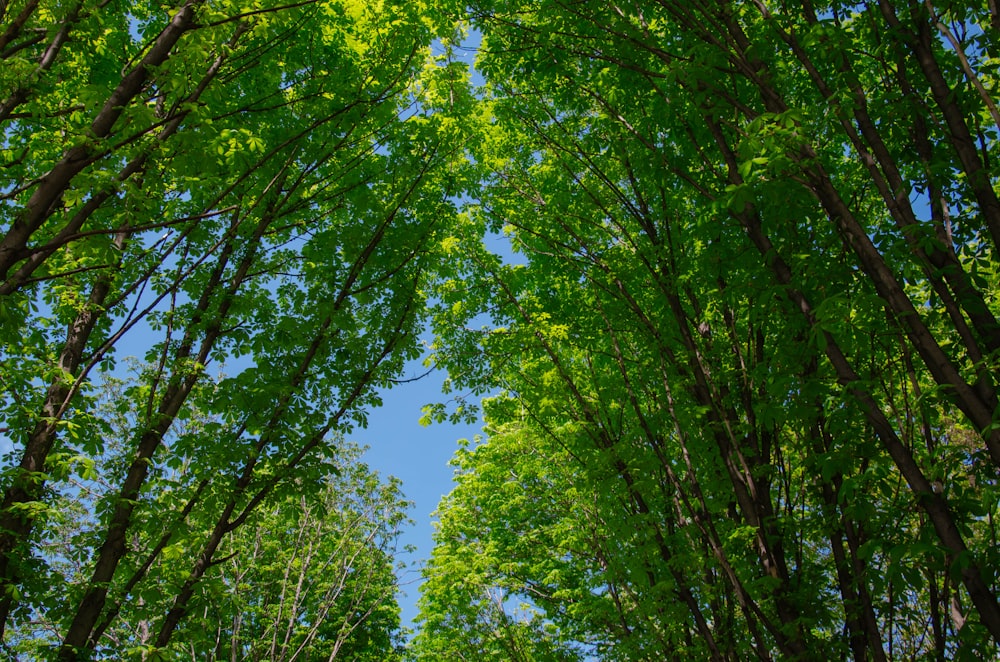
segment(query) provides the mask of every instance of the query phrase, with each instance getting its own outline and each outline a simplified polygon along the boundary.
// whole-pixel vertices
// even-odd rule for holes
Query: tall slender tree
[[[318,490],[340,436],[364,421],[383,388],[417,352],[424,284],[438,266],[438,236],[453,218],[445,168],[455,149],[415,82],[427,63],[430,41],[452,29],[446,3],[266,2],[253,5],[192,1],[156,7],[120,2],[28,2],[0,5],[2,164],[0,190],[0,376],[4,432],[11,449],[0,486],[0,628],[50,622],[52,628],[36,634],[38,656],[80,660],[115,648],[106,639],[134,597],[165,586],[151,571],[169,551],[176,574],[161,613],[146,618],[148,653],[166,652],[205,580],[218,572],[221,550],[259,507],[297,491]],[[57,570],[45,544],[60,504],[82,477],[93,492],[90,528],[71,555],[78,568],[70,577]],[[120,358],[133,355],[144,365],[118,404],[116,428],[96,406],[97,386]],[[105,464],[110,442],[124,444],[117,463]],[[198,523],[179,545],[185,522]],[[111,472],[94,479],[97,466]]]
[[[572,518],[575,532],[602,528],[590,547],[555,545],[549,561],[599,570],[590,590],[621,614],[614,626],[577,617],[579,643],[594,645],[608,659],[758,659],[994,657],[1000,642],[996,533],[998,454],[997,400],[996,201],[995,10],[979,4],[645,2],[603,5],[543,1],[475,4],[471,15],[483,38],[479,61],[490,111],[470,145],[480,186],[459,254],[467,256],[463,278],[442,283],[437,356],[459,386],[502,393],[487,413],[493,436],[465,460],[456,494],[443,504],[439,554],[482,544],[490,582],[540,607],[551,622],[563,618],[576,585],[569,576],[540,572],[539,554],[496,532],[501,522],[530,517]],[[513,467],[510,426],[569,463],[587,509],[567,514],[552,502],[497,499],[485,486],[498,456]],[[477,246],[476,225],[507,234],[525,262],[505,264]],[[423,600],[427,623],[452,607],[446,592],[430,591]],[[511,468],[502,489],[537,494],[523,470]],[[478,532],[451,526],[456,508],[475,514]]]

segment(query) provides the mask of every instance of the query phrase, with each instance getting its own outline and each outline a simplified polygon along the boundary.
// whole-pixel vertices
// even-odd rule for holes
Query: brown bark
[[[89,583],[64,638],[59,654],[64,659],[70,659],[85,647],[104,609],[110,584],[121,560],[126,552],[126,535],[153,457],[200,375],[182,367],[180,372],[174,372],[162,394],[154,418],[138,442],[134,458],[128,469],[106,529],[104,540],[97,555]],[[232,304],[232,296],[246,278],[268,221],[262,219],[255,230],[255,236],[236,273],[224,291],[219,309],[210,321],[194,357],[196,364],[204,365],[211,350],[221,333],[222,324]],[[196,311],[174,356],[176,364],[183,366],[193,353],[196,329],[200,326],[223,286],[223,274],[235,247],[232,238],[226,245],[196,306]],[[241,222],[236,214],[232,224]]]
[[[944,118],[949,131],[949,140],[960,162],[992,240],[995,251],[1000,251],[1000,204],[988,171],[979,157],[974,139],[965,121],[964,116],[933,52],[932,26],[921,14],[923,9],[918,6],[912,6],[915,31],[904,26],[898,17],[894,7],[886,0],[879,0],[878,5],[886,22],[897,36],[901,38],[912,53],[929,85],[933,97]]]
[[[747,523],[755,528],[755,542],[760,563],[764,574],[778,581],[773,593],[777,614],[785,630],[777,636],[786,638],[788,650],[792,656],[804,657],[810,648],[798,623],[799,612],[788,600],[790,578],[781,535],[777,528],[769,484],[760,469],[770,465],[771,455],[768,431],[760,429],[755,420],[750,383],[746,376],[746,366],[736,338],[730,311],[724,311],[731,348],[737,364],[742,366],[742,379],[738,385],[744,405],[745,425],[731,404],[726,404],[719,388],[713,384],[711,373],[692,330],[697,326],[684,308],[678,289],[671,276],[673,266],[667,263],[653,264],[642,257],[652,279],[666,300],[681,338],[686,357],[686,372],[695,376],[691,389],[696,401],[708,411],[708,421],[711,433],[723,459],[742,515]],[[657,254],[674,248],[664,246],[652,220],[635,207],[629,207]],[[627,295],[628,304],[640,319],[646,320],[633,297]],[[757,345],[758,353],[763,347],[762,339]],[[741,427],[746,431],[742,434],[736,433]],[[624,286],[619,282],[619,288],[624,294]],[[710,332],[704,342],[710,343]],[[688,293],[688,298],[693,301],[693,294]]]
[[[755,543],[760,564],[765,575],[778,581],[773,591],[775,608],[779,619],[784,627],[772,633],[783,644],[787,657],[804,660],[810,649],[798,624],[799,615],[788,599],[789,575],[780,534],[776,529],[769,487],[754,475],[754,469],[768,464],[771,460],[762,454],[752,422],[747,422],[751,430],[741,439],[736,439],[735,430],[740,424],[735,411],[724,403],[720,394],[710,384],[710,374],[696,345],[691,329],[693,325],[684,311],[678,296],[661,285],[681,334],[682,341],[687,351],[687,367],[696,378],[692,391],[697,402],[708,410],[708,423],[713,437],[725,464],[741,514],[746,522],[755,529]],[[747,410],[747,416],[752,417],[752,408]]]
[[[66,379],[78,379],[76,373],[85,347],[106,303],[106,299],[117,270],[115,265],[97,280],[86,307],[72,324],[58,365],[64,377],[53,382],[49,389],[39,422],[25,447],[21,464],[21,474],[27,478],[15,480],[14,485],[5,493],[0,518],[0,584],[17,583],[16,573],[10,572],[12,550],[24,545],[33,527],[34,517],[12,513],[11,506],[40,499],[45,482],[31,477],[30,473],[44,473],[46,459],[56,440],[58,425],[78,386],[76,382],[70,383]],[[63,231],[42,250],[33,252],[29,259],[10,280],[0,286],[0,295],[11,293],[28,278],[33,270],[62,243],[61,237],[68,236],[79,228],[88,216],[113,194],[110,190],[95,193]],[[149,151],[144,151],[125,167],[119,175],[119,181],[143,174],[148,164]],[[218,72],[225,58],[220,55],[186,101],[193,101],[198,98]],[[168,122],[158,136],[158,142],[166,141],[179,127],[186,113],[181,113]],[[2,630],[13,601],[6,592],[0,603],[0,633]],[[115,245],[121,255],[129,232],[128,227],[121,227],[116,235]],[[244,31],[238,28],[231,45]]]
[[[183,524],[199,501],[202,493],[208,485],[208,479],[203,479],[198,485],[178,515],[175,522],[167,529],[147,555],[145,560],[125,584],[118,600],[111,605],[101,623],[96,626],[88,644],[91,648],[96,646],[106,629],[112,624],[119,614],[123,602],[129,598],[131,593],[146,576],[150,569],[170,542],[177,527]]]
[[[836,521],[830,525],[829,537],[847,624],[851,634],[850,640],[855,660],[867,660],[870,656],[876,662],[886,662],[883,642],[874,609],[874,605],[865,580],[867,570],[865,562],[860,559],[857,552],[861,544],[857,523],[841,511],[838,495],[843,484],[842,474],[838,471],[828,480],[819,480],[820,493],[829,518]],[[825,428],[825,422],[822,415],[813,428],[812,439],[815,450],[820,453],[830,450],[833,442]],[[846,538],[849,554],[843,549]],[[817,402],[817,410],[822,411],[822,406]]]
[[[41,264],[58,249],[72,241],[89,218],[109,199],[117,193],[117,186],[92,192],[88,199],[59,232],[42,246],[25,251],[23,262],[12,275],[0,284],[0,296],[8,295],[18,290]],[[171,138],[180,128],[188,113],[184,106],[197,102],[227,59],[227,55],[223,54],[216,57],[192,93],[172,109],[168,117],[162,118],[165,123],[161,131],[157,134],[155,144],[147,146],[120,170],[115,179],[120,184],[145,172],[156,149]],[[227,46],[231,49],[247,28],[241,24]]]
[[[653,450],[674,491],[675,498],[680,500],[692,517],[710,551],[711,556],[715,558],[745,615],[747,626],[758,646],[757,650],[762,659],[769,659],[768,646],[755,624],[759,620],[783,649],[784,634],[766,616],[749,593],[732,566],[722,545],[721,539],[712,520],[688,453],[687,432],[682,426],[676,414],[668,377],[664,377],[663,385],[668,401],[666,408],[673,418],[677,440],[682,449],[688,476],[687,486],[680,480],[663,451],[659,436],[648,421],[629,374],[624,355],[610,321],[605,316],[605,321],[620,375],[627,390],[631,407],[648,444]],[[675,581],[682,581],[685,588],[689,582],[675,574]],[[694,503],[686,492],[685,486],[693,493]],[[718,630],[717,622],[714,630]]]
[[[0,242],[0,277],[5,281],[13,266],[24,257],[28,240],[52,213],[72,179],[101,154],[91,143],[70,148],[50,171],[41,177],[23,212],[17,217]],[[91,123],[90,131],[95,141],[107,137],[128,104],[143,88],[151,69],[163,64],[170,56],[173,49],[183,34],[194,27],[194,10],[204,0],[188,0],[176,13],[138,64],[125,75]]]
[[[935,492],[909,449],[898,436],[872,395],[861,387],[861,380],[831,334],[818,325],[811,305],[805,295],[796,288],[793,272],[763,230],[761,220],[755,209],[749,204],[742,210],[734,213],[778,282],[785,287],[787,294],[800,310],[810,327],[824,337],[824,351],[840,382],[858,403],[888,453],[913,492],[917,503],[927,514],[941,542],[954,558],[968,559],[969,563],[962,571],[963,582],[984,624],[996,641],[1000,644],[1000,605],[991,589],[984,581],[977,563],[972,557],[943,495]],[[730,181],[740,184],[736,158],[715,119],[708,115],[707,119],[728,165]]]
[[[28,543],[36,518],[31,510],[16,508],[43,499],[45,481],[41,476],[47,472],[47,460],[57,438],[58,426],[80,386],[83,375],[78,374],[83,355],[94,328],[101,316],[114,276],[112,269],[97,279],[85,305],[67,329],[66,339],[56,366],[58,373],[49,386],[38,420],[25,445],[17,472],[10,486],[5,490],[0,508],[0,589],[0,637],[4,631],[9,614],[16,602],[8,588],[18,585],[23,577],[18,566],[21,560],[29,554]],[[124,245],[126,236],[124,232],[118,232],[114,242],[120,253]]]
[[[64,45],[69,39],[71,29],[79,19],[82,2],[77,2],[64,20],[61,28],[55,35],[43,53],[33,74],[34,77],[40,76],[51,68]],[[23,103],[29,98],[31,91],[29,85],[21,85],[0,103],[0,122],[7,120],[18,106]],[[32,0],[29,6],[37,5],[37,0]],[[0,49],[4,48],[0,44]]]
[[[796,153],[787,154],[799,165],[829,218],[833,221],[844,241],[851,247],[879,295],[886,302],[937,383],[948,388],[957,405],[982,434],[986,446],[995,464],[1000,468],[1000,430],[992,430],[992,414],[998,403],[995,390],[987,383],[980,382],[977,390],[968,383],[925,325],[921,316],[848,204],[844,201],[811,145],[803,143]],[[788,109],[781,94],[773,87],[764,63],[746,57],[751,42],[733,20],[726,23],[739,50],[729,57],[737,62],[745,62],[741,67],[759,90],[764,105],[772,112],[782,112]],[[729,154],[730,184],[741,184],[735,156],[727,144],[719,147]],[[882,144],[873,126],[866,130],[876,146]],[[860,120],[863,125],[868,116],[861,111]],[[898,211],[902,209],[898,203],[891,206]],[[886,150],[884,158],[891,162]],[[717,140],[722,135],[716,130]]]
[[[575,403],[580,407],[583,417],[590,425],[592,438],[596,446],[604,452],[609,454],[616,472],[625,485],[632,504],[640,515],[648,516],[652,512],[642,494],[638,491],[635,480],[626,464],[620,457],[615,449],[615,440],[609,436],[600,422],[600,418],[580,391],[576,383],[566,370],[562,361],[551,346],[539,333],[537,337]],[[685,604],[695,621],[696,627],[709,649],[713,661],[721,662],[724,658],[712,632],[692,592],[672,561],[673,555],[660,530],[657,526],[654,535],[659,555],[671,572],[677,597]],[[510,291],[506,283],[498,277],[497,282],[508,302],[514,306],[522,320],[529,325],[533,325],[533,318],[521,305],[516,295]]]
[[[288,405],[304,383],[322,347],[333,340],[330,330],[336,314],[355,291],[366,268],[404,204],[412,197],[433,163],[429,157],[423,169],[396,199],[390,212],[372,231],[367,243],[359,251],[330,306],[329,313],[321,323],[293,374],[289,376],[283,396],[275,405],[265,429],[236,479],[231,497],[218,517],[184,584],[176,596],[157,634],[157,646],[166,646],[188,610],[188,604],[204,574],[212,566],[215,553],[227,534],[243,524],[253,511],[308,456],[370,386],[377,369],[393,351],[404,336],[403,329],[410,318],[414,298],[410,298],[380,353],[343,398],[340,407],[325,425],[319,427],[247,501],[240,511],[236,509],[254,478],[258,462],[264,450],[275,441],[275,433]],[[159,420],[163,427],[144,436],[137,458],[130,469],[87,592],[60,649],[60,659],[69,660],[88,645],[96,645],[93,630],[106,602],[107,588],[124,553],[124,536],[130,524],[135,502],[153,453],[198,376],[175,376],[161,400]],[[279,215],[280,202],[271,196],[256,227],[244,245],[248,247],[222,296],[222,301],[209,325],[195,361],[204,364],[231,307],[235,293],[249,276],[264,235]],[[224,269],[235,248],[235,241],[230,241],[215,268],[209,285],[198,302],[197,312],[177,353],[178,359],[189,356],[192,349],[191,329],[196,329],[215,298],[213,290],[221,286]],[[382,278],[391,277],[420,254],[429,235],[414,238],[412,249],[402,256],[399,264]],[[283,171],[272,183],[278,191],[285,176]],[[364,283],[366,289],[374,283]]]
[[[989,386],[985,394],[974,388],[963,378],[954,364],[925,325],[921,316],[849,207],[840,196],[821,166],[815,165],[809,173],[815,191],[831,219],[836,223],[842,235],[854,251],[880,297],[886,302],[905,331],[908,339],[937,383],[948,388],[956,404],[982,434],[986,446],[994,463],[1000,468],[1000,431],[991,429],[993,411],[996,407],[996,392]]]
[[[38,5],[38,0],[29,0],[22,9],[20,13],[9,23],[7,28],[0,37],[0,54],[4,51],[10,43],[18,37]],[[3,20],[5,12],[0,12],[0,21]]]
[[[751,421],[748,432],[737,436],[737,429],[743,426],[734,408],[724,403],[724,399],[712,380],[711,373],[691,330],[694,326],[671,279],[669,265],[650,262],[641,250],[636,257],[643,263],[666,302],[680,336],[683,351],[679,354],[665,343],[658,328],[610,267],[595,256],[589,258],[598,271],[612,280],[611,286],[588,277],[595,287],[606,289],[610,296],[621,299],[631,312],[652,335],[660,353],[685,374],[693,375],[694,383],[688,387],[697,402],[707,410],[709,434],[719,449],[742,516],[755,530],[755,543],[762,573],[777,580],[772,596],[781,627],[776,626],[760,612],[730,567],[726,574],[749,617],[755,611],[787,657],[805,657],[810,649],[798,624],[799,613],[788,598],[790,579],[780,533],[776,527],[769,487],[765,480],[754,475],[755,470],[768,463],[770,451],[762,450],[768,445]],[[657,251],[663,248],[640,192],[636,190],[629,194],[618,189],[617,184],[584,154],[583,160],[604,185],[612,189],[617,200],[629,201],[626,206]],[[615,212],[603,207],[599,196],[583,186],[583,191],[611,218]],[[639,245],[641,238],[629,235],[627,230],[617,227],[616,232],[623,232],[631,245]],[[575,250],[549,237],[555,250]],[[716,550],[719,562],[728,566],[720,543]],[[577,241],[581,241],[572,228],[562,225],[562,230]],[[642,413],[635,405],[636,413],[642,420]]]
[[[989,309],[981,292],[973,286],[965,270],[952,249],[949,238],[939,236],[940,245],[920,241],[921,225],[909,201],[910,185],[903,178],[897,165],[868,111],[867,94],[856,81],[851,87],[852,101],[851,109],[857,128],[841,113],[840,124],[868,171],[891,215],[914,254],[920,260],[925,276],[942,298],[957,329],[961,334],[973,361],[983,354],[968,329],[964,318],[956,306],[949,289],[968,316],[989,353],[1000,349],[1000,325]],[[809,74],[819,92],[828,103],[836,103],[836,96],[795,36],[779,27],[778,33]],[[920,115],[915,115],[912,134],[919,156],[929,165],[931,148],[927,136],[927,129]],[[915,94],[906,78],[905,63],[897,65],[897,75],[904,93]],[[941,196],[933,194],[936,184],[928,168],[927,175],[932,204],[937,208]],[[840,72],[852,74],[850,54],[842,53]]]
[[[944,497],[935,491],[906,446],[897,435],[871,394],[860,387],[860,379],[835,341],[825,330],[819,330],[825,337],[826,355],[838,376],[838,380],[855,398],[914,494],[917,504],[926,511],[942,543],[954,557],[970,559],[969,565],[961,571],[963,582],[980,615],[981,620],[996,641],[1000,644],[1000,606],[995,595],[983,579],[978,564],[973,560]],[[748,232],[756,238],[755,242],[782,284],[792,285],[791,271],[774,250],[773,245],[761,234],[756,222],[750,222]],[[789,296],[797,303],[812,327],[816,325],[811,306],[799,291],[789,288]]]
[[[204,575],[215,562],[214,557],[225,536],[244,524],[252,512],[268,497],[281,481],[290,478],[302,460],[320,445],[328,432],[335,427],[363,393],[369,389],[377,369],[395,348],[402,336],[402,329],[410,316],[410,307],[406,308],[400,316],[395,332],[391,334],[381,352],[345,396],[337,412],[322,426],[313,432],[309,438],[285,464],[247,500],[242,509],[238,509],[239,502],[243,499],[254,477],[259,458],[266,447],[273,442],[273,434],[282,416],[281,411],[298,389],[322,345],[332,340],[327,332],[333,321],[333,316],[350,293],[351,285],[350,281],[342,287],[341,293],[303,357],[295,375],[290,379],[283,404],[276,409],[266,427],[267,431],[258,442],[235,482],[233,492],[216,521],[211,532],[165,617],[157,634],[156,647],[167,647],[178,626],[187,613],[190,601]],[[360,261],[367,261],[369,253],[365,251]]]

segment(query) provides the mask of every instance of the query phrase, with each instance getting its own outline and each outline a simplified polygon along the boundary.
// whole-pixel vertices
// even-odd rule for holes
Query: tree
[[[393,659],[399,644],[398,568],[393,565],[399,536],[409,504],[403,500],[397,481],[383,481],[361,461],[362,449],[344,442],[334,444],[318,490],[301,484],[284,494],[265,500],[247,522],[224,540],[213,569],[195,589],[188,617],[179,626],[173,655],[194,660],[231,659],[250,660]],[[153,518],[167,516],[163,522],[145,522],[131,535],[130,548],[138,552],[158,545],[157,552],[140,559],[145,567],[128,600],[117,602],[99,625],[98,645],[92,656],[102,659],[138,658],[151,652],[158,619],[169,607],[177,584],[184,580],[184,560],[199,548],[206,524],[190,493],[180,495],[187,481],[182,474],[160,483]],[[65,493],[53,501],[56,516],[39,532],[46,558],[50,559],[48,580],[66,587],[85,580],[86,558],[80,554],[90,546],[96,529],[92,514],[108,479],[123,462],[127,447],[111,441],[107,457],[90,468],[91,481],[70,481]],[[50,611],[38,613],[36,622],[15,625],[7,634],[14,650],[23,655],[43,656],[47,633],[59,632]],[[122,383],[114,381],[107,386],[111,398],[120,398]],[[206,484],[201,480],[194,492],[203,496]],[[107,418],[117,426],[125,423],[112,415]],[[152,533],[154,541],[142,540]]]
[[[331,462],[336,471],[324,478],[321,492],[304,490],[262,505],[243,527],[227,538],[220,550],[218,571],[199,586],[189,615],[176,637],[184,656],[194,660],[372,660],[398,659],[400,624],[396,594],[399,586],[394,563],[398,535],[406,520],[406,507],[396,482],[384,482],[360,462],[360,449],[344,444]],[[106,634],[112,658],[119,651],[149,643],[135,636],[144,632],[119,628]],[[183,558],[183,549],[165,549],[162,563],[169,565],[172,559]],[[146,623],[141,614],[124,614],[117,620],[122,624]],[[136,610],[154,615],[163,610],[163,603]],[[170,582],[169,568],[161,570],[160,584]],[[166,589],[155,595],[171,595]]]
[[[998,15],[981,5],[650,2],[621,5],[533,2],[474,4],[471,17],[484,36],[479,65],[489,110],[470,146],[479,186],[467,226],[455,234],[466,260],[462,275],[439,286],[438,357],[457,385],[480,393],[500,389],[500,401],[486,410],[505,447],[510,426],[573,459],[574,482],[616,545],[581,550],[580,567],[600,568],[601,584],[621,586],[623,623],[639,623],[621,659],[702,659],[993,657],[1000,642],[996,541],[997,437],[996,163],[997,116],[992,96]],[[442,550],[496,543],[491,581],[528,600],[545,580],[536,549],[526,550],[489,529],[443,535]],[[561,513],[553,503],[507,504],[465,477],[440,515],[445,523],[459,503],[483,522],[520,521],[508,511]],[[526,263],[506,264],[479,245],[481,228],[508,235]],[[578,641],[615,641],[615,628],[580,617]],[[476,452],[464,472],[487,477],[494,453]],[[427,623],[452,606],[435,596],[425,604]],[[556,620],[560,606],[537,601],[546,618]],[[554,574],[553,594],[576,586]],[[532,491],[513,474],[511,490]]]
[[[51,622],[37,655],[71,659],[91,657],[133,596],[142,594],[162,553],[183,551],[171,564],[176,574],[162,611],[148,619],[151,649],[166,651],[226,542],[264,504],[321,487],[339,438],[364,419],[405,361],[417,354],[424,284],[438,264],[438,238],[453,216],[445,168],[455,149],[414,81],[425,65],[431,40],[452,30],[445,3],[218,3],[193,0],[159,8],[116,2],[9,3],[0,8],[2,160],[0,266],[0,373],[4,427],[12,448],[0,487],[0,628]],[[56,559],[46,554],[47,527],[79,478],[93,491],[90,529],[71,555],[80,568],[71,578],[50,571]],[[95,376],[114,371],[116,359],[138,354],[144,365],[113,413],[129,425],[113,440],[107,418],[96,409]],[[105,474],[92,476],[119,440],[125,449]]]
[[[285,521],[323,491],[340,438],[364,419],[407,359],[416,357],[427,296],[434,296],[437,362],[450,371],[450,387],[494,398],[485,406],[491,439],[459,457],[460,484],[444,504],[415,656],[479,654],[569,660],[594,650],[612,659],[989,658],[1000,644],[997,514],[1000,450],[996,249],[1000,246],[995,85],[1000,16],[992,3],[635,2],[625,5],[536,0],[473,3],[320,1],[253,4],[187,0],[157,10],[120,0],[20,1],[0,5],[0,220],[0,409],[12,451],[0,481],[0,623],[10,651],[68,660],[115,653],[115,636],[148,657],[207,651],[193,629],[211,588],[225,595],[231,550],[253,522]],[[446,48],[462,9],[483,37],[479,97]],[[142,359],[120,398],[104,405],[98,384],[130,353]],[[507,263],[484,248],[484,233],[508,236],[524,263]],[[265,572],[254,582],[264,601],[274,594]],[[433,38],[444,37],[445,54],[428,57]],[[320,627],[313,643],[343,641]]]
[[[456,453],[456,488],[442,501],[434,551],[426,569],[420,604],[423,621],[412,651],[416,659],[476,659],[475,651],[495,650],[498,658],[523,660],[656,659],[638,640],[661,625],[654,620],[641,617],[630,608],[634,597],[628,576],[633,572],[644,575],[643,561],[632,553],[633,568],[612,568],[630,537],[602,514],[620,505],[621,494],[613,482],[598,476],[594,464],[585,465],[566,448],[516,423],[501,429],[488,428],[489,438]],[[504,400],[487,401],[488,420]],[[570,438],[579,427],[569,423],[561,432]]]

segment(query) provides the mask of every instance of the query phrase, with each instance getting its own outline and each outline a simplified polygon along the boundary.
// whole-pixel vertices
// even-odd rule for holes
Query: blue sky
[[[368,429],[354,431],[350,438],[370,447],[364,459],[368,465],[384,476],[393,475],[401,480],[404,493],[415,505],[409,514],[415,523],[405,530],[400,541],[400,547],[411,545],[417,549],[411,554],[401,556],[402,560],[414,565],[402,579],[404,594],[399,596],[403,626],[410,627],[417,612],[419,566],[429,558],[432,548],[432,516],[441,498],[451,490],[453,470],[448,463],[456,448],[458,439],[471,439],[480,432],[481,424],[471,425],[434,424],[424,427],[419,424],[422,406],[441,399],[440,390],[444,372],[436,371],[417,381],[401,384],[383,394],[384,407],[370,413]],[[410,365],[404,378],[416,376],[427,370],[418,361]]]
[[[417,612],[416,602],[419,597],[420,568],[430,556],[433,546],[433,515],[442,497],[451,491],[453,470],[449,462],[461,439],[471,439],[481,432],[482,421],[472,425],[437,423],[424,427],[419,424],[423,405],[442,400],[441,387],[445,374],[441,371],[435,371],[418,381],[402,383],[383,393],[383,407],[369,414],[367,429],[355,430],[348,438],[370,447],[364,459],[370,466],[384,476],[393,475],[401,480],[403,492],[414,505],[410,515],[414,522],[403,534],[399,546],[413,545],[415,552],[401,557],[412,566],[403,579],[403,594],[399,596],[403,627],[412,627]],[[484,81],[474,69],[474,60],[482,37],[476,30],[470,30],[464,43],[454,51],[454,56],[473,68],[473,84],[480,85]],[[513,258],[508,240],[501,237],[491,237],[489,248],[509,259]],[[427,370],[419,360],[410,363],[402,379],[417,377]],[[436,45],[433,52],[442,53],[440,45]]]
[[[415,522],[403,532],[399,548],[411,545],[416,549],[410,554],[401,555],[400,559],[412,565],[409,571],[403,578],[403,594],[399,596],[403,627],[412,627],[417,613],[416,602],[419,597],[420,568],[429,558],[433,548],[434,514],[442,497],[450,492],[453,486],[453,469],[449,464],[461,438],[471,440],[482,433],[482,419],[473,424],[434,423],[426,427],[419,424],[423,405],[443,401],[453,396],[440,393],[446,373],[438,369],[415,381],[407,381],[428,372],[421,360],[409,362],[400,379],[401,383],[391,389],[382,391],[383,407],[369,412],[367,429],[355,429],[347,438],[369,447],[363,460],[383,477],[392,475],[401,480],[404,494],[414,504],[410,516]],[[524,262],[523,257],[513,253],[509,239],[496,235],[487,235],[487,247],[509,263]],[[431,334],[423,336],[430,343]]]

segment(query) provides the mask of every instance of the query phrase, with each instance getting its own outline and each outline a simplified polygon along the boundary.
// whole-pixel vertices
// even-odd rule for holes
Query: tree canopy
[[[0,372],[4,433],[12,448],[4,468],[0,517],[0,622],[8,652],[66,659],[174,656],[191,642],[173,640],[181,624],[203,606],[224,567],[229,551],[263,512],[279,512],[296,494],[315,494],[339,468],[343,436],[365,418],[406,361],[418,355],[424,293],[438,263],[438,238],[455,217],[443,166],[457,153],[422,97],[435,86],[433,70],[416,83],[428,65],[430,41],[453,32],[451,13],[444,3],[301,2],[223,3],[26,2],[0,4],[2,160],[0,266]],[[60,526],[71,501],[85,526],[67,551]]]
[[[471,23],[481,32],[482,112],[469,145],[477,184],[461,241],[462,275],[439,284],[437,356],[458,386],[494,394],[485,404],[487,438],[459,453],[455,491],[442,503],[436,549],[428,567],[419,649],[430,659],[469,659],[468,646],[506,647],[510,659],[807,659],[994,659],[1000,642],[997,528],[1000,428],[997,424],[997,252],[998,245],[996,72],[1000,19],[995,6],[979,3],[471,2]],[[483,231],[508,235],[517,258],[505,260],[482,249]]]
[[[345,437],[367,420],[406,362],[420,357],[424,324],[434,330],[431,363],[445,370],[460,405],[429,404],[428,419],[485,416],[484,436],[457,450],[455,490],[441,502],[435,552],[425,567],[419,631],[405,653],[415,659],[610,660],[712,659],[992,659],[1000,649],[1000,429],[996,376],[1000,373],[997,61],[1000,56],[1000,15],[994,2],[650,2],[309,0],[303,2],[190,0],[154,7],[122,0],[14,0],[0,4],[0,409],[7,454],[0,479],[0,633],[7,653],[42,658],[392,659],[399,651],[392,545],[405,508],[400,493],[365,470]],[[476,47],[480,86],[453,52]],[[489,251],[501,236],[511,253]]]

